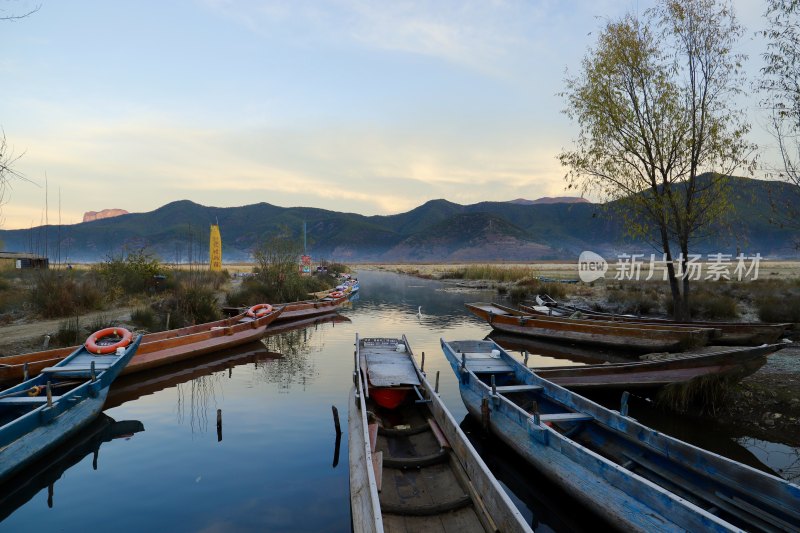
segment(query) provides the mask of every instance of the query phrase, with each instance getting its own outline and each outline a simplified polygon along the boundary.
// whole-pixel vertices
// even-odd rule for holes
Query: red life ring
[[[85,347],[92,353],[97,354],[109,354],[115,352],[117,348],[126,347],[132,342],[132,333],[125,328],[117,327],[103,329],[94,333],[88,337],[85,343]],[[110,336],[122,337],[118,342],[108,345],[98,345],[97,340]]]
[[[332,291],[328,296],[328,297],[336,299],[340,298],[344,296],[344,292],[340,291]]]
[[[261,304],[257,304],[249,308],[246,315],[252,318],[260,318],[272,312],[274,310],[270,304]]]

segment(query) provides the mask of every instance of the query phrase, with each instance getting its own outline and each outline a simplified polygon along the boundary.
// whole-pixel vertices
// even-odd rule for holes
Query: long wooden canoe
[[[306,319],[334,312],[344,304],[348,302],[348,294],[339,298],[321,297],[316,299],[278,304],[277,307],[283,307],[283,312],[275,319],[274,324],[283,323]],[[223,312],[230,315],[237,315],[246,311],[248,308],[238,307],[224,307]]]
[[[685,384],[698,378],[714,378],[724,380],[737,381],[755,372],[765,364],[768,355],[783,348],[783,344],[727,349],[721,348],[705,353],[689,353],[675,354],[667,359],[637,362],[593,365],[532,368],[534,372],[541,377],[573,390],[600,389],[619,389],[624,390],[660,388],[669,385]]]
[[[598,312],[590,309],[556,304],[548,305],[519,305],[520,309],[526,312],[565,318],[579,312],[582,320],[591,321],[605,321],[618,324],[622,323],[655,325],[712,328],[719,330],[721,335],[713,339],[713,344],[739,346],[758,346],[762,344],[774,344],[790,331],[793,324],[785,323],[727,322],[699,321],[681,322],[653,317],[640,317]]]
[[[531,530],[444,405],[417,364],[406,339],[363,339],[356,336],[354,384],[350,394],[348,423],[349,431],[350,487],[353,529],[356,533],[394,531],[514,532]],[[401,402],[393,408],[380,407],[378,400],[401,396]]]
[[[697,378],[715,378],[733,381],[738,381],[755,372],[765,364],[767,356],[785,347],[783,343],[753,347],[738,347],[708,346],[690,352],[667,354],[648,360],[645,354],[642,361],[631,362],[630,358],[571,346],[566,347],[550,342],[503,333],[492,332],[490,338],[505,349],[586,363],[582,365],[540,366],[531,368],[540,376],[571,389],[625,389],[655,389],[670,385],[685,384]],[[597,364],[597,360],[607,360],[606,364]]]
[[[458,379],[461,396],[470,413],[544,474],[563,486],[589,507],[625,531],[703,531],[776,530],[795,531],[800,529],[800,486],[791,483],[650,429],[627,416],[626,394],[618,412],[610,410],[536,375],[492,341],[465,341],[447,342],[441,340],[443,351]]]
[[[121,373],[125,375],[217,351],[253,341],[263,337],[268,325],[280,315],[283,309],[277,306],[273,311],[260,318],[250,319],[244,312],[234,317],[192,326],[144,335],[140,347],[135,356]],[[29,377],[37,375],[43,368],[56,364],[78,347],[67,347],[0,358],[0,381],[22,381],[26,363]]]
[[[101,412],[110,386],[135,354],[140,345],[141,335],[131,342],[110,354],[96,355],[83,346],[55,365],[43,369],[40,375],[0,392],[0,480],[6,478],[51,450],[90,423]]]
[[[526,336],[550,339],[562,342],[573,342],[611,347],[616,349],[634,351],[678,351],[706,345],[714,333],[712,329],[673,328],[643,328],[636,325],[624,325],[596,324],[586,321],[570,319],[556,319],[549,317],[539,317],[494,303],[471,303],[464,306],[478,317],[488,322],[494,329]]]

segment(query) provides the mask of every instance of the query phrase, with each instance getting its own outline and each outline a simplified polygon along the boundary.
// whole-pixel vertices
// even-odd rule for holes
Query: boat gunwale
[[[360,363],[362,354],[363,343],[372,340],[386,341],[386,345],[397,344],[401,342],[405,345],[404,355],[411,361],[416,375],[420,382],[420,387],[427,404],[418,406],[421,411],[423,410],[436,422],[450,444],[450,459],[458,462],[491,518],[498,523],[499,530],[529,532],[533,531],[526,522],[517,508],[473,446],[428,380],[426,374],[419,366],[412,348],[405,334],[398,338],[363,338],[356,334],[356,351],[355,356],[358,366],[354,372],[359,386],[364,387]],[[366,417],[366,405],[365,394],[362,387],[359,402],[362,427],[359,437],[363,438],[366,455],[365,460],[371,490],[373,486],[372,455]],[[383,517],[376,484],[371,495],[373,505],[377,502],[377,515]],[[470,496],[476,514],[481,513],[477,502]],[[484,490],[491,492],[492,497],[487,499]]]
[[[457,342],[484,343],[493,345],[493,349],[499,349],[503,359],[510,364],[515,378],[521,383],[541,386],[550,400],[576,412],[589,413],[597,424],[604,426],[661,456],[678,463],[704,477],[712,475],[725,479],[728,485],[742,486],[744,481],[752,481],[751,487],[761,485],[758,481],[769,482],[772,494],[761,492],[752,498],[773,507],[782,508],[786,498],[800,498],[800,486],[742,464],[654,430],[629,417],[624,417],[616,411],[612,411],[561,386],[538,376],[520,363],[493,341],[447,341],[439,339],[450,365],[456,374],[460,389],[467,386],[476,396],[492,398],[491,387],[480,379],[475,372],[465,369],[471,378],[465,384],[460,377],[461,365],[452,344]],[[728,522],[713,515],[656,484],[602,456],[561,434],[544,424],[540,424],[539,429],[559,438],[559,442],[566,442],[568,446],[576,446],[627,474],[657,488],[659,492],[667,494],[677,503],[687,503],[702,514],[731,527]],[[529,426],[533,424],[533,417],[501,393],[497,393],[501,403],[517,415],[519,423],[526,422]],[[740,476],[752,478],[740,482],[726,474],[732,465],[741,471]],[[523,450],[519,443],[507,440],[511,446]],[[691,455],[699,458],[701,464],[688,460]],[[546,447],[552,447],[548,436]]]

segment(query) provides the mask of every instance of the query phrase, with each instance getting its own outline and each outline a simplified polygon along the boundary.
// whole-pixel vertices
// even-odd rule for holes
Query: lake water
[[[463,290],[437,282],[377,271],[358,272],[362,290],[354,303],[341,311],[341,318],[266,338],[262,343],[196,360],[190,364],[131,376],[115,383],[101,419],[50,457],[0,488],[0,531],[92,531],[99,528],[122,532],[160,531],[181,532],[243,532],[247,531],[314,532],[350,531],[347,434],[341,436],[338,458],[331,406],[337,406],[344,432],[347,428],[347,398],[351,383],[355,332],[363,336],[399,336],[405,332],[418,358],[425,352],[425,371],[432,377],[439,371],[441,397],[466,430],[523,513],[541,531],[597,530],[596,519],[521,461],[498,440],[484,437],[467,416],[454,376],[439,347],[440,336],[448,340],[484,338],[491,328],[465,312],[464,302],[497,300],[494,291]],[[631,403],[631,415],[656,428],[757,467],[786,469],[786,454],[797,459],[797,449],[759,441],[751,437],[653,410],[642,400]],[[562,359],[532,356],[529,365],[545,366],[568,364]]]

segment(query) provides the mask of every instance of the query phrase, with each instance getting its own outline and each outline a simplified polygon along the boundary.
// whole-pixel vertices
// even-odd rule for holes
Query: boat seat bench
[[[522,384],[520,385],[496,386],[496,392],[501,393],[531,392],[541,391],[543,387],[538,385],[526,384]]]
[[[594,417],[590,415],[582,413],[554,413],[550,414],[540,414],[540,421],[559,422],[573,422],[594,420]]]
[[[42,404],[47,402],[47,397],[45,396],[27,397],[29,396],[22,396],[18,397],[12,397],[0,399],[0,405],[17,405],[21,406]],[[52,396],[53,403],[60,399],[60,396]]]

